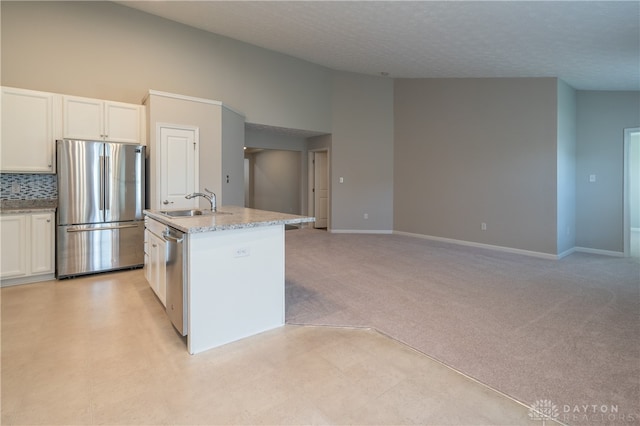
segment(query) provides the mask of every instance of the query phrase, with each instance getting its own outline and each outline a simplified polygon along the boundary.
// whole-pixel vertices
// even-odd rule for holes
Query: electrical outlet
[[[487,224],[483,222],[482,224],[481,222],[481,229],[482,231],[486,231],[487,229]]]
[[[247,247],[239,247],[241,248],[236,248],[234,252],[234,257],[246,257],[250,255],[250,249]]]
[[[363,217],[365,218],[363,219],[368,219],[369,216],[368,213],[364,213]]]
[[[20,183],[14,182],[11,186],[11,194],[19,194],[21,191],[21,187]]]

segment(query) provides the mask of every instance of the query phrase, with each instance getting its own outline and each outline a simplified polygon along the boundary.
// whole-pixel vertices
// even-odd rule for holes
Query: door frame
[[[630,219],[630,184],[629,180],[630,170],[630,158],[629,156],[631,140],[631,134],[640,133],[640,127],[635,127],[631,128],[625,128],[624,133],[623,178],[623,225],[624,247],[624,257],[630,257],[630,236],[631,232]]]
[[[331,231],[332,215],[332,198],[331,196],[332,192],[331,165],[331,148],[326,147],[310,150],[308,150],[308,174],[307,207],[308,215],[315,217],[315,197],[313,189],[314,189],[315,173],[314,154],[318,152],[326,152],[327,156],[327,174],[328,192],[327,196],[328,200],[327,207],[327,230]],[[313,227],[313,223],[308,223],[308,227]]]

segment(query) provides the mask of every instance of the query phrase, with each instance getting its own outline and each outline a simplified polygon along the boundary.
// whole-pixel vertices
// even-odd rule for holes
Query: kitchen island
[[[285,246],[284,225],[314,222],[315,218],[232,206],[223,206],[215,213],[199,210],[193,216],[174,217],[156,210],[145,210],[146,220],[182,232],[183,250],[184,303],[188,352],[195,354],[249,336],[284,325],[285,315]],[[167,294],[172,283],[167,281]],[[167,311],[171,308],[167,298]],[[167,280],[173,279],[167,274]]]

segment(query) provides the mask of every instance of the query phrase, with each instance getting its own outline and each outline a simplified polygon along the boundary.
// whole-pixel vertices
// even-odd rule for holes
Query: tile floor
[[[146,283],[141,269],[58,281],[2,288],[1,292],[2,346],[2,418],[2,425],[36,424],[59,425],[127,424],[399,424],[534,425],[543,423],[530,417],[528,408],[477,383],[401,343],[370,329],[287,326],[193,356],[187,353],[184,339],[174,331],[160,304]]]

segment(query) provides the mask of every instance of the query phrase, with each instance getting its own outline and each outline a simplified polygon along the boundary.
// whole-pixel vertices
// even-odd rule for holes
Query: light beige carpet
[[[286,232],[286,320],[293,324],[360,326],[373,327],[528,405],[544,400],[552,402],[562,414],[571,411],[570,424],[640,424],[640,264],[637,259],[609,257],[577,253],[557,261],[455,245],[396,235],[349,235],[303,229]]]

